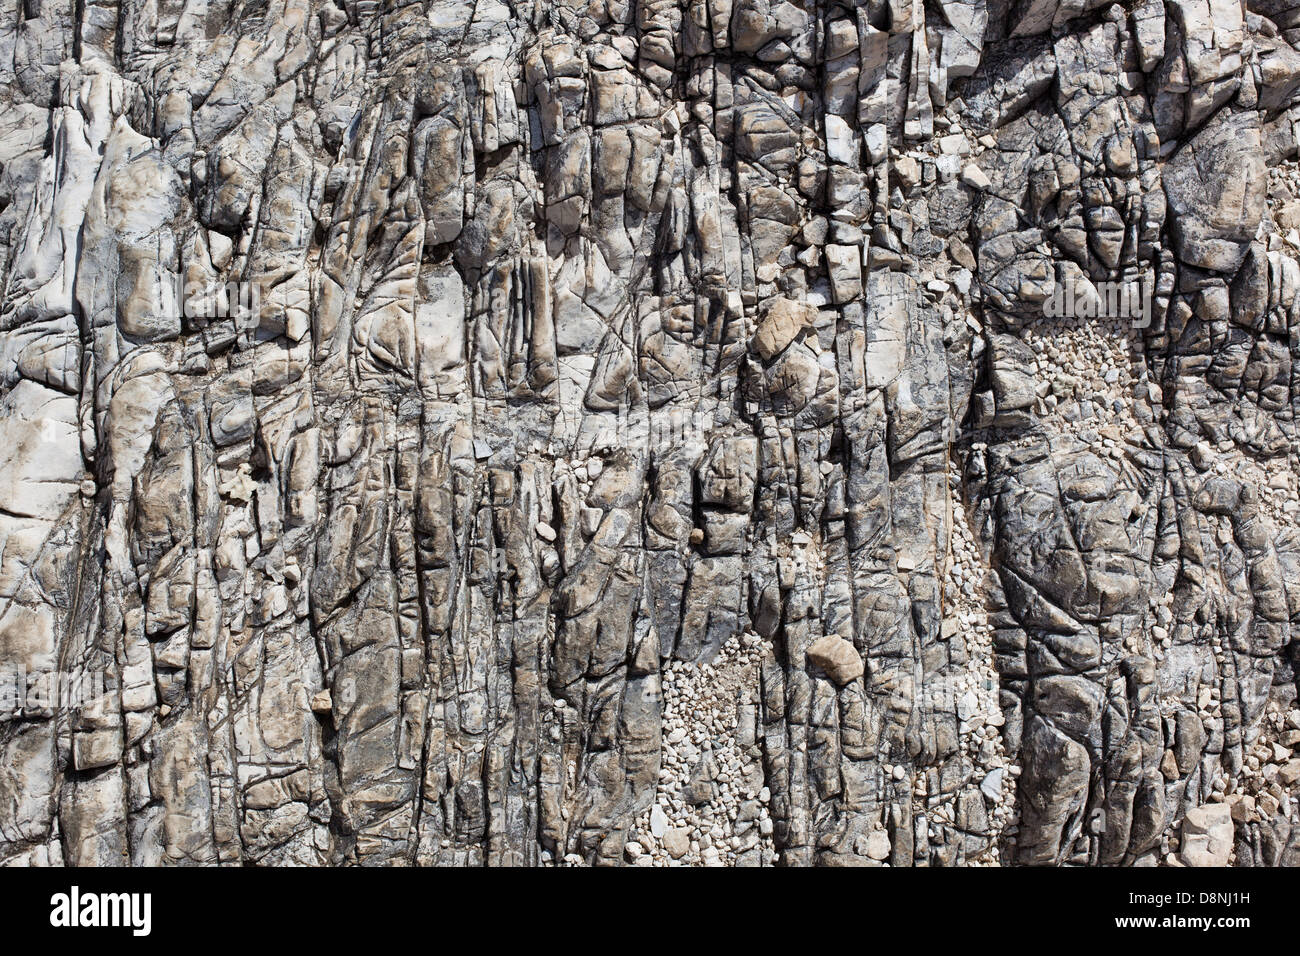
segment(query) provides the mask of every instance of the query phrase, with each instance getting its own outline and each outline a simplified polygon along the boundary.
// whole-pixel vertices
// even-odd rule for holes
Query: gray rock
[[[1294,634],[1300,622],[1296,361],[1300,293],[1299,18],[1282,0],[1140,0],[1126,8],[1084,0],[821,6],[749,0],[522,11],[497,3],[266,10],[235,20],[129,0],[118,6],[28,4],[0,47],[0,327],[0,863],[96,865],[673,865],[1266,864],[1300,860]],[[1139,315],[1100,309],[1135,283],[1144,297]],[[94,686],[83,696],[38,693],[49,682]]]

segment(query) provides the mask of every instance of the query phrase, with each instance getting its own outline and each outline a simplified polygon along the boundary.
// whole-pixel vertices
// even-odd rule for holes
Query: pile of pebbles
[[[975,768],[974,777],[989,806],[990,849],[969,864],[997,865],[1003,850],[1011,838],[1016,821],[1016,782],[1021,770],[1005,753],[1001,733],[1004,719],[999,703],[1000,678],[994,666],[993,629],[989,622],[985,601],[985,581],[990,570],[975,539],[962,498],[960,471],[955,461],[950,461],[948,476],[952,516],[948,558],[944,580],[944,627],[963,635],[970,661],[954,687],[961,751]],[[926,804],[913,807],[916,813],[931,811],[921,776],[913,798]]]
[[[751,633],[730,637],[714,660],[706,663],[668,662],[662,673],[664,701],[663,760],[655,802],[639,817],[625,851],[630,863],[643,866],[709,866],[772,865],[777,855],[772,842],[773,825],[769,810],[770,794],[763,784],[760,750],[756,738],[757,702],[760,663],[765,652],[763,639]]]
[[[1140,341],[1131,319],[1078,318],[1068,317],[1042,318],[1022,330],[1021,338],[1035,354],[1038,399],[1034,406],[1040,422],[1058,434],[1071,436],[1096,446],[1102,455],[1119,459],[1126,444],[1139,444],[1145,435],[1133,411],[1139,388],[1143,391],[1141,397],[1148,405],[1158,405],[1162,396],[1158,385],[1148,379],[1145,364],[1139,360]]]

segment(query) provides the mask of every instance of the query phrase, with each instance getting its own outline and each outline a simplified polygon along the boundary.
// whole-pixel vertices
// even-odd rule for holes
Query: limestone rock
[[[1230,804],[1222,803],[1195,807],[1188,811],[1182,826],[1182,842],[1179,855],[1184,865],[1202,867],[1222,867],[1228,864],[1232,846],[1234,829]]]
[[[1300,15],[1285,0],[1033,0],[814,4],[759,0],[590,5],[473,3],[259,5],[244,17],[215,6],[97,1],[13,5],[0,39],[0,711],[0,864],[336,866],[1272,865],[1299,861],[1300,383]]]
[[[863,676],[864,668],[862,658],[852,643],[834,636],[826,636],[811,644],[806,651],[809,660],[840,686]]]
[[[780,298],[773,301],[758,327],[754,337],[754,346],[763,359],[769,361],[781,353],[804,329],[812,326],[816,318],[816,310],[806,304]]]

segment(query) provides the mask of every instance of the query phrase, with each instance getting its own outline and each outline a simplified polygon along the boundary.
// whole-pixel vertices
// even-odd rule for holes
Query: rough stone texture
[[[1299,764],[1300,475],[1300,173],[1300,8],[1273,0],[980,0],[525,2],[264,3],[0,2],[0,668],[106,681],[96,696],[0,703],[0,862],[20,864],[1251,865],[1300,862]],[[1155,285],[1148,319],[1043,316],[1056,291],[1145,277]]]

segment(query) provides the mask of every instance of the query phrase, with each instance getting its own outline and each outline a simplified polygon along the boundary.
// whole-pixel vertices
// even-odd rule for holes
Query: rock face
[[[1300,862],[1297,666],[1300,662],[1300,380],[1300,9],[1275,1],[835,0],[661,0],[604,4],[470,2],[157,5],[89,2],[5,4],[0,19],[0,771],[0,862],[23,864],[1252,865]]]

